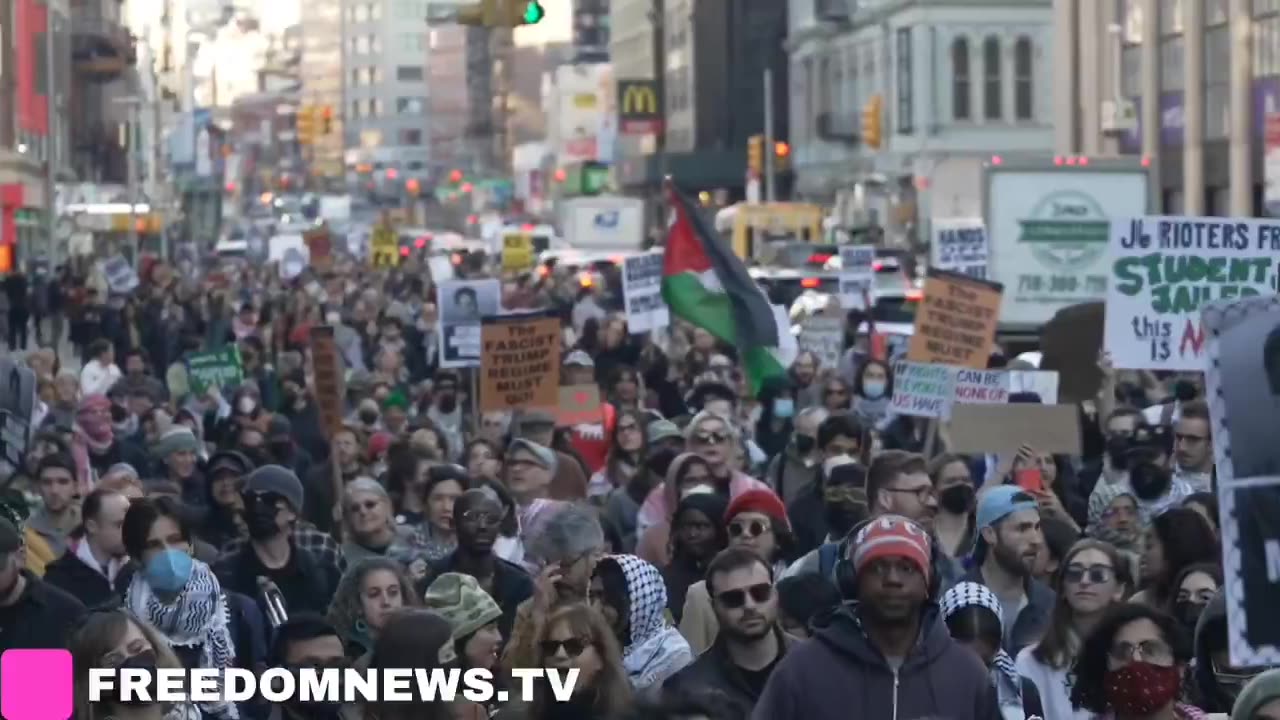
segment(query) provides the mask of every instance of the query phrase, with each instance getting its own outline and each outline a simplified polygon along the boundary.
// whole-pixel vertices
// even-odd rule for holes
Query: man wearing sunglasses
[[[663,688],[671,693],[709,687],[722,692],[736,705],[734,717],[746,717],[759,699],[772,672],[793,642],[777,625],[778,598],[774,587],[772,570],[757,553],[747,548],[735,547],[720,552],[707,567],[706,586],[719,627],[714,645],[669,680]]]
[[[932,575],[933,544],[927,530],[903,516],[883,514],[865,523],[849,542],[840,586],[846,601],[832,615],[814,622],[814,637],[793,647],[776,667],[751,717],[756,720],[836,720],[853,716],[869,718],[946,718],[950,720],[1000,720],[1001,714],[995,690],[981,661],[968,649],[953,641],[929,595],[939,579]]]

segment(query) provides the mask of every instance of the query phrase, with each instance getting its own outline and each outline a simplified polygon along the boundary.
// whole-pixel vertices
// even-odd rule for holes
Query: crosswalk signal
[[[782,141],[778,141],[774,143],[775,168],[779,171],[784,171],[788,169],[791,155],[791,149],[788,142]]]
[[[748,143],[747,162],[749,170],[757,174],[763,173],[764,169],[764,135],[754,135],[749,138]]]
[[[882,143],[882,127],[883,101],[881,96],[877,94],[872,96],[864,107],[862,117],[862,139],[865,146],[875,149],[880,148]]]
[[[332,133],[333,110],[332,106],[325,106],[322,111],[322,124],[321,135],[328,135]]]
[[[314,143],[317,129],[315,124],[314,107],[307,105],[303,105],[298,108],[295,118],[295,122],[298,141],[302,145],[310,145]]]
[[[494,27],[513,27],[536,24],[545,18],[546,11],[538,0],[482,0],[458,8],[456,19],[459,24],[471,26]]]

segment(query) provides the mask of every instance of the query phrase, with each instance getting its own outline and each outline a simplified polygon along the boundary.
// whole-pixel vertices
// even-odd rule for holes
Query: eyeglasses
[[[931,484],[913,488],[883,488],[890,492],[911,494],[915,495],[918,501],[923,504],[936,497],[936,490]]]
[[[1111,647],[1108,654],[1111,659],[1118,663],[1127,663],[1135,658],[1135,651],[1139,661],[1147,662],[1158,665],[1167,665],[1172,663],[1173,659],[1172,649],[1165,642],[1158,640],[1145,640],[1136,644],[1128,643],[1119,643]]]
[[[483,524],[495,524],[501,520],[501,515],[493,512],[478,510],[467,510],[461,516],[464,521]]]
[[[692,439],[695,443],[703,445],[710,445],[723,443],[728,439],[728,435],[721,432],[700,432],[693,435]]]
[[[737,609],[745,606],[748,595],[754,604],[758,605],[766,602],[772,597],[774,589],[771,583],[760,583],[746,588],[729,590],[716,594],[717,601],[727,609]]]
[[[773,530],[768,524],[759,520],[743,521],[737,521],[735,520],[728,525],[728,531],[730,536],[736,538],[745,536],[749,538],[755,538]]]
[[[575,658],[579,656],[583,653],[590,643],[578,638],[570,638],[561,640],[548,639],[540,643],[540,648],[544,657],[551,657],[557,654],[560,648],[564,649],[566,655],[571,658]]]
[[[352,503],[348,505],[348,510],[354,513],[362,510],[369,511],[376,509],[379,505],[379,501],[373,500],[369,500],[361,503]]]
[[[1106,565],[1096,565],[1086,566],[1075,564],[1071,564],[1066,567],[1063,576],[1065,581],[1077,584],[1086,579],[1091,584],[1102,584],[1110,582],[1115,579],[1115,569]]]

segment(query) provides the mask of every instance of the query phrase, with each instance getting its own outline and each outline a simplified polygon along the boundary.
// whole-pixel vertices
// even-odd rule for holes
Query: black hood
[[[1235,699],[1227,695],[1219,685],[1214,674],[1211,653],[1214,647],[1226,647],[1227,639],[1227,621],[1225,591],[1219,590],[1203,610],[1197,623],[1194,639],[1194,654],[1195,668],[1193,676],[1198,706],[1210,713],[1230,712]]]

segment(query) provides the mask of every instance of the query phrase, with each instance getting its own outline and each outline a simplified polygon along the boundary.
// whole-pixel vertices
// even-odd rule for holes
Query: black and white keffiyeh
[[[965,607],[978,606],[986,608],[994,613],[998,621],[1003,619],[1001,603],[993,591],[985,585],[970,581],[959,583],[948,590],[943,596],[940,603],[944,620]],[[991,671],[993,675],[999,674],[992,678],[1001,696],[1001,704],[1021,704],[1021,678],[1017,671],[1013,659],[1002,649],[998,649],[991,665]]]
[[[230,631],[230,614],[218,580],[207,564],[194,559],[192,573],[185,586],[173,601],[164,604],[155,594],[145,579],[145,572],[135,573],[126,592],[124,604],[134,615],[150,624],[166,638],[173,647],[199,647],[201,668],[226,670],[235,666],[235,650]],[[211,714],[230,720],[240,720],[234,703],[201,703],[202,709]],[[218,678],[218,689],[223,690],[223,677]]]
[[[666,617],[667,593],[665,581],[657,567],[636,556],[623,554],[609,556],[621,569],[627,585],[629,608],[629,637],[623,652],[623,663],[634,689],[641,690],[661,683],[693,660],[693,653],[687,642],[674,627],[668,626]]]

